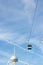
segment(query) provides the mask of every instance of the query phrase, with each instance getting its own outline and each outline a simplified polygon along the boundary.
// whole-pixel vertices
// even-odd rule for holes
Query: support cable
[[[29,38],[29,40],[27,41],[29,41],[32,33],[33,27],[34,22],[37,9],[38,4],[38,0],[36,1],[36,5],[33,17],[31,27]]]

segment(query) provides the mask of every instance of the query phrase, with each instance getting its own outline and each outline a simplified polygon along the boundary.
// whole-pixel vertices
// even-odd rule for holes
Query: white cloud
[[[0,33],[0,40],[2,40],[6,41],[10,44],[14,45],[22,49],[23,50],[27,51],[27,52],[29,51],[25,49],[18,45],[18,44],[22,44],[26,42],[27,42],[26,35],[20,35],[16,33]],[[36,38],[31,38],[29,42],[36,45],[41,51],[42,54],[43,52],[43,44],[40,42],[41,41]],[[32,53],[34,53],[33,50]],[[0,52],[2,53],[1,50]],[[37,53],[36,55],[38,55]]]
[[[26,35],[22,35],[16,40],[17,42],[15,43],[22,44],[27,42],[26,37]]]
[[[22,0],[23,3],[24,5],[24,9],[28,11],[31,9],[31,10],[35,8],[35,1],[34,0]],[[32,8],[32,9],[31,8]]]
[[[14,43],[15,42],[19,44],[21,44],[25,42],[26,42],[26,35],[22,35],[15,33],[9,33],[5,32],[7,33],[0,33],[0,40],[2,40],[12,42]]]
[[[33,13],[36,6],[36,3],[34,2],[34,0],[22,0],[23,5],[24,4],[24,12],[22,11],[11,9],[8,8],[8,13],[7,14],[5,14],[5,17],[7,21],[13,21],[13,22],[19,19],[22,19],[24,17],[24,15],[28,16],[29,20],[31,20],[33,16]],[[4,29],[5,31],[2,30],[2,29],[0,29],[0,32],[2,32],[0,33],[0,40],[3,40],[6,41],[11,44],[14,45],[14,42],[18,44],[21,44],[26,42],[26,35],[21,35],[17,33],[11,33],[7,31],[7,32],[5,32],[6,30]],[[40,48],[42,54],[43,53],[43,43],[40,43],[40,41],[37,39],[36,38],[32,38],[30,39],[30,43],[32,43],[39,47],[38,48]],[[8,15],[7,15],[10,12],[11,13],[11,12],[13,13],[16,12],[17,14],[20,14],[21,17],[19,17],[18,16],[15,19],[14,16],[13,17],[11,16],[11,17],[8,17]],[[37,27],[37,32],[39,30],[39,31],[42,30],[43,25],[41,24],[41,26],[40,25]],[[4,56],[9,56],[9,54],[5,52],[0,51],[0,54],[3,54]],[[15,44],[16,46],[28,52],[29,51],[23,48],[21,46]],[[2,6],[2,9],[4,11],[4,13],[2,13],[4,17],[4,13],[5,13],[5,11],[7,10],[6,7],[4,7]],[[35,53],[33,51],[29,53],[32,53],[41,56],[40,54]],[[4,27],[4,24],[6,22],[2,23]],[[0,61],[0,62],[3,62],[3,60]],[[0,23],[1,26],[2,26]],[[3,9],[4,8],[4,9]],[[19,12],[19,13],[18,13]],[[7,16],[6,15],[7,15]],[[22,16],[21,15],[22,15]],[[23,16],[23,17],[22,16]],[[25,25],[25,24],[24,24]],[[10,27],[10,26],[9,27]],[[35,28],[35,27],[34,27]],[[27,36],[28,37],[28,36]]]
[[[5,63],[7,61],[4,59],[0,59],[0,63]]]
[[[27,42],[26,36],[24,35],[20,35],[16,33],[1,33],[0,36],[0,40],[3,40],[8,42],[9,43],[14,45],[15,44],[22,44],[26,42]],[[42,44],[39,42],[41,41],[36,38],[31,38],[29,42],[34,44],[39,47],[37,48],[40,48],[41,52],[43,52],[43,44]],[[23,48],[18,45],[15,45],[21,48],[22,49],[27,51],[27,50]]]
[[[12,55],[7,52],[0,50],[0,55],[5,56],[3,57],[8,58]]]
[[[19,36],[15,33],[11,33],[5,32],[7,33],[0,33],[0,39],[7,41],[5,40],[12,40],[17,38],[15,37]]]
[[[34,10],[35,10],[36,4],[34,0],[22,0],[22,2],[24,5],[24,11],[26,15],[27,15],[30,20],[32,19]]]

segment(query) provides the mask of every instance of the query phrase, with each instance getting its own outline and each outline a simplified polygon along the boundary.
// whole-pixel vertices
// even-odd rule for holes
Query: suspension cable
[[[38,0],[36,2],[36,7],[35,8],[33,17],[31,27],[29,38],[28,42],[30,39],[33,28],[33,26],[34,22],[37,9],[38,4]]]

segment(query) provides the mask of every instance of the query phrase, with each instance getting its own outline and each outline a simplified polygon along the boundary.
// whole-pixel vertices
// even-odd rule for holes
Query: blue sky
[[[43,40],[42,42],[43,38],[43,0],[38,0],[38,4],[37,9],[35,16],[34,21],[31,20],[33,20],[34,12],[36,5],[36,0],[0,0],[0,65],[7,65],[8,62],[10,57],[14,54],[14,46],[16,50],[16,54],[18,58],[19,59],[26,62],[30,65],[43,65]],[[29,43],[33,44],[32,45],[32,50],[30,51],[27,50],[28,40],[29,38],[30,37]],[[30,34],[32,23],[33,21],[32,33],[31,31],[31,36],[28,35],[30,35]],[[17,65],[22,65],[22,63],[18,62]]]

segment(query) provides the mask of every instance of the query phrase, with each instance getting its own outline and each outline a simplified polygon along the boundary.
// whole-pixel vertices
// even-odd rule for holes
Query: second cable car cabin
[[[28,44],[27,49],[30,50],[32,49],[32,45],[30,44]]]

